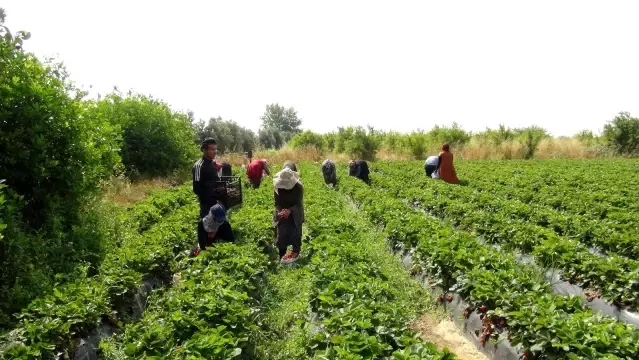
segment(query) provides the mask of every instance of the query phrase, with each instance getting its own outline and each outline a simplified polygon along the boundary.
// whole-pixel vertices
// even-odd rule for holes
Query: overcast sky
[[[347,125],[372,125],[378,128],[405,131],[455,122],[472,131],[504,124],[513,127],[537,124],[557,135],[570,135],[582,129],[598,130],[620,110],[639,115],[639,1],[314,1],[96,1],[4,0],[0,5],[7,10],[7,24],[12,31],[29,30],[33,35],[24,47],[40,56],[57,55],[66,65],[74,81],[86,89],[92,84],[94,92],[108,93],[115,84],[122,90],[131,89],[161,98],[177,110],[193,110],[197,119],[219,115],[256,130],[266,104],[275,102],[295,107],[304,122],[302,127],[323,132]]]

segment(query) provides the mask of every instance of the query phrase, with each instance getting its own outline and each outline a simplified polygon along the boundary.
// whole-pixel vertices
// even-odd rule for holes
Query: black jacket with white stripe
[[[217,200],[216,189],[216,185],[218,185],[219,179],[217,167],[214,160],[209,160],[203,157],[195,163],[192,170],[193,180],[193,191],[198,197],[200,203],[215,204]]]

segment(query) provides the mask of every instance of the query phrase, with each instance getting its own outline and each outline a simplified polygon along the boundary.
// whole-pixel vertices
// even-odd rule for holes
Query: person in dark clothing
[[[437,156],[431,156],[426,159],[424,166],[425,172],[426,172],[426,176],[431,177],[432,177],[433,174],[437,169],[439,162],[439,157]]]
[[[232,176],[232,168],[231,164],[227,163],[228,162],[223,162],[221,165],[220,177],[221,176],[226,176],[224,177]]]
[[[364,181],[365,183],[370,185],[369,173],[369,169],[366,161],[362,160],[349,160],[349,175],[354,176]]]
[[[218,173],[217,165],[215,159],[217,147],[214,139],[208,138],[202,142],[201,147],[203,154],[202,158],[195,163],[192,170],[193,180],[193,192],[197,195],[200,207],[200,212],[199,216],[200,220],[198,224],[198,242],[201,246],[201,250],[204,250],[208,235],[202,225],[202,219],[210,213],[210,209],[221,200],[221,194],[219,190],[220,181]]]
[[[336,170],[335,165],[333,161],[329,159],[327,159],[321,164],[321,168],[325,183],[325,184],[335,186],[337,185],[337,181]]]
[[[299,179],[299,174],[289,168],[285,168],[274,176],[274,203],[273,224],[276,230],[277,240],[276,246],[278,247],[280,259],[284,263],[290,263],[296,261],[300,257],[302,241],[302,225],[304,221],[303,192],[303,187]],[[291,251],[287,252],[288,246],[292,246]]]
[[[294,162],[290,161],[286,161],[284,164],[283,169],[286,168],[287,168],[295,172],[297,172],[296,164]]]

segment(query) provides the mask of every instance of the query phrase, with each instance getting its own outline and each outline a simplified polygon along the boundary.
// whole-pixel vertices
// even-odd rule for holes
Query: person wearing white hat
[[[276,174],[273,179],[274,187],[274,204],[275,210],[273,216],[273,224],[276,230],[277,238],[277,245],[279,252],[279,257],[283,263],[290,263],[296,261],[300,257],[302,241],[302,225],[304,221],[303,193],[304,189],[300,181],[299,174],[288,167],[286,167]],[[287,252],[289,246],[292,246],[292,250]]]

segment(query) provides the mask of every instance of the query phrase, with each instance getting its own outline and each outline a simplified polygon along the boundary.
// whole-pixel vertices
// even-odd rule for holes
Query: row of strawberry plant
[[[422,342],[415,333],[405,328],[410,314],[410,305],[405,303],[399,282],[403,280],[391,276],[371,253],[371,249],[364,244],[374,231],[353,217],[342,197],[336,192],[324,186],[321,174],[316,165],[305,165],[301,168],[305,176],[304,182],[306,191],[307,223],[310,240],[303,245],[310,248],[312,277],[311,309],[318,317],[319,329],[309,342],[310,349],[316,358],[327,359],[441,359],[454,359],[454,355],[447,351],[439,352],[435,345]]]
[[[580,236],[599,236],[604,240],[606,230],[613,230],[621,236],[633,236],[637,231],[636,225],[639,221],[639,202],[635,195],[639,190],[631,189],[635,172],[627,174],[619,173],[618,165],[633,165],[635,163],[625,159],[622,163],[585,163],[586,167],[573,166],[582,162],[565,160],[560,162],[538,162],[527,171],[520,169],[519,163],[515,164],[507,163],[494,164],[488,169],[480,170],[478,165],[464,163],[465,175],[469,180],[470,188],[479,192],[488,193],[499,198],[516,200],[535,205],[535,209],[546,208],[565,215],[570,222],[596,225]],[[583,185],[599,184],[603,178],[610,179],[609,173],[615,173],[614,184],[609,184],[598,190],[584,189]],[[552,225],[562,229],[569,225],[556,221]],[[622,251],[625,247],[617,246],[614,250]],[[614,239],[607,242],[614,244]]]
[[[164,216],[193,201],[193,195],[189,187],[182,186],[165,190],[160,190],[143,200],[137,202],[131,206],[125,209],[114,209],[114,216],[117,218],[112,222],[113,226],[111,227],[105,243],[100,244],[103,248],[102,253],[107,254],[115,250],[125,238],[134,236],[137,231],[143,232],[159,221]],[[55,286],[60,286],[69,282],[78,279],[70,276],[64,276],[59,278],[58,282]],[[86,274],[91,275],[96,274],[97,270],[95,267],[91,267],[86,270]],[[43,298],[49,294],[53,294],[53,287],[42,293],[39,297]],[[13,325],[7,326],[6,331],[12,328],[18,323],[13,323]],[[6,317],[12,317],[13,313],[7,313]]]
[[[480,189],[497,185],[496,193],[526,202],[544,205],[573,214],[586,215],[594,220],[609,219],[616,222],[625,223],[635,222],[639,213],[639,202],[635,196],[639,189],[638,183],[634,180],[639,169],[638,160],[620,159],[616,160],[559,160],[496,162],[463,162],[460,166],[461,177],[469,181],[469,186]]]
[[[268,270],[274,270],[275,263],[270,246],[272,231],[270,225],[270,212],[271,194],[270,187],[263,187],[259,190],[245,192],[243,207],[231,213],[230,218],[236,237],[236,243],[217,244],[200,253],[196,258],[180,260],[172,270],[179,279],[176,285],[162,292],[155,292],[150,299],[150,305],[140,322],[128,326],[123,333],[103,346],[107,357],[127,356],[131,358],[144,358],[156,356],[169,359],[244,358],[253,358],[255,353],[254,333],[260,330],[260,302]]]
[[[259,297],[265,282],[264,277],[268,263],[266,255],[256,245],[217,244],[192,260],[182,269],[179,283],[161,294],[153,293],[151,304],[140,322],[127,327],[122,340],[125,345],[124,354],[131,358],[161,357],[167,359],[228,359],[251,354],[251,335],[258,327]]]
[[[441,285],[445,290],[458,293],[471,304],[465,315],[473,311],[483,313],[485,330],[482,340],[507,337],[512,344],[522,348],[527,358],[550,359],[633,359],[639,356],[639,333],[631,326],[595,314],[583,307],[581,298],[554,295],[548,283],[544,281],[535,267],[518,263],[512,255],[485,246],[473,236],[445,225],[413,208],[397,197],[395,193],[379,188],[367,186],[353,178],[343,178],[339,188],[358,203],[361,210],[369,216],[372,221],[384,227],[387,236],[393,247],[400,249],[413,249],[416,261],[415,272],[425,271],[432,279],[432,283]]]
[[[198,212],[197,205],[193,203],[181,208],[173,214],[166,217],[156,225],[142,234],[135,232],[127,232],[120,246],[107,256],[101,265],[97,276],[91,278],[78,280],[55,288],[52,294],[35,300],[19,316],[19,324],[15,329],[2,336],[0,350],[0,357],[4,359],[33,359],[50,358],[61,354],[68,358],[74,351],[78,344],[78,339],[97,327],[104,318],[116,323],[130,321],[133,297],[143,280],[150,277],[169,278],[171,265],[177,253],[192,243],[195,236],[195,224]]]
[[[193,202],[193,193],[190,185],[184,185],[166,190],[161,190],[156,192],[143,200],[137,202],[127,209],[127,217],[131,226],[135,227],[141,232],[148,230],[152,226],[163,218],[167,214],[174,211],[183,206]]]
[[[589,217],[585,216],[558,211],[543,205],[526,203],[497,196],[503,187],[494,183],[478,190],[472,187],[450,187],[443,183],[434,183],[423,175],[424,171],[404,163],[387,163],[385,164],[376,164],[376,170],[394,176],[402,175],[415,186],[428,187],[434,197],[453,201],[472,202],[477,209],[502,215],[544,228],[555,233],[578,241],[605,253],[612,253],[632,259],[639,259],[639,244],[636,240],[638,216],[635,223],[620,223],[615,220],[609,219],[595,221]]]
[[[515,216],[508,207],[499,207],[499,203],[495,203],[491,212],[482,209],[483,205],[469,196],[465,197],[461,191],[456,200],[437,195],[432,189],[446,187],[444,183],[416,177],[408,177],[411,185],[407,186],[405,173],[387,166],[379,169],[387,176],[374,175],[375,184],[381,188],[389,189],[396,195],[416,204],[434,215],[447,220],[456,226],[473,232],[487,241],[532,254],[541,266],[560,268],[565,278],[587,289],[592,289],[594,294],[602,296],[617,306],[636,309],[639,302],[639,262],[613,254],[604,257],[591,253],[587,247],[576,241],[559,236],[552,231],[538,225],[526,223]],[[423,190],[428,185],[428,190]]]

